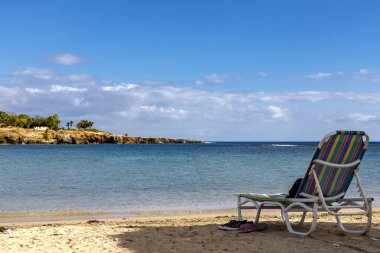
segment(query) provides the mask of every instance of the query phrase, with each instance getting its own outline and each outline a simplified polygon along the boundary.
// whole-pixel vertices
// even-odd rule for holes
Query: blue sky
[[[358,129],[367,131],[374,140],[380,140],[380,62],[380,1],[134,1],[2,1],[0,3],[0,110],[9,112],[43,116],[58,113],[63,122],[84,119],[94,120],[96,128],[122,134],[153,136],[195,138],[206,140],[250,141],[277,140],[318,140],[326,133],[336,129]]]

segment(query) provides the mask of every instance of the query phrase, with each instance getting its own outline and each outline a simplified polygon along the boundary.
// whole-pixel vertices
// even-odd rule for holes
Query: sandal
[[[262,223],[250,224],[248,223],[241,226],[240,227],[240,232],[243,233],[248,233],[258,231],[263,231],[267,229],[267,225],[266,223]]]

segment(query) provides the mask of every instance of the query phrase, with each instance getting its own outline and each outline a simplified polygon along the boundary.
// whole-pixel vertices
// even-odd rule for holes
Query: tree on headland
[[[66,126],[68,130],[72,127],[74,122],[72,121],[70,121],[66,123]]]
[[[76,126],[79,129],[84,129],[91,128],[93,126],[94,122],[86,120],[82,120],[78,122]]]
[[[18,125],[23,128],[30,128],[31,124],[33,123],[33,119],[32,118],[25,114],[20,114],[19,116],[18,114],[17,121],[16,119]]]
[[[9,122],[9,116],[6,112],[0,111],[0,125],[2,125],[7,126]]]
[[[47,123],[46,121],[46,127],[47,125],[50,129],[57,130],[58,130],[60,122],[62,122],[59,119],[57,114],[55,114],[46,118]]]

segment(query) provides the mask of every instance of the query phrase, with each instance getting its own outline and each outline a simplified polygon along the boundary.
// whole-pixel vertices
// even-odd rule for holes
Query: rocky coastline
[[[195,140],[150,137],[137,137],[113,134],[101,131],[77,130],[43,130],[45,131],[31,129],[27,129],[15,127],[4,127],[0,129],[0,145],[32,144],[102,144],[106,143],[115,144],[149,144],[172,143],[200,143],[203,141]]]

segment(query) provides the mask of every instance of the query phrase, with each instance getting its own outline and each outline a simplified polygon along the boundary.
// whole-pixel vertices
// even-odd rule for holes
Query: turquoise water
[[[203,144],[166,144],[160,145],[148,144],[140,145],[34,145],[0,146],[0,212],[51,212],[74,211],[95,211],[118,212],[191,210],[200,210],[234,208],[236,200],[233,194],[237,192],[266,192],[270,193],[287,192],[296,178],[303,176],[316,147],[316,143],[220,143]],[[380,196],[380,169],[380,143],[371,143],[360,170],[360,175],[368,195],[372,195],[378,200]],[[351,185],[351,190],[356,189]]]

